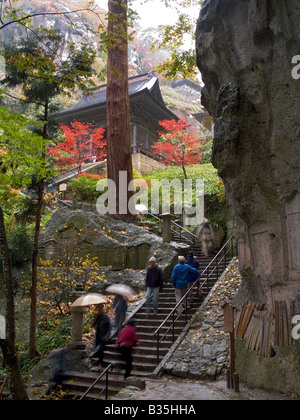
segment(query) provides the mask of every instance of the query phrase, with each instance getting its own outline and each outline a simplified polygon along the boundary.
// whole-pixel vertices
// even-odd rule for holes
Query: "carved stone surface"
[[[300,97],[300,81],[292,77],[293,57],[300,54],[300,4],[298,0],[281,1],[273,0],[205,0],[198,20],[196,36],[198,64],[204,83],[202,103],[215,119],[215,137],[213,149],[213,161],[225,183],[228,200],[234,211],[239,249],[240,269],[243,276],[243,282],[237,301],[238,306],[245,300],[266,304],[269,311],[274,309],[274,294],[280,295],[280,300],[295,301],[295,313],[300,313]]]

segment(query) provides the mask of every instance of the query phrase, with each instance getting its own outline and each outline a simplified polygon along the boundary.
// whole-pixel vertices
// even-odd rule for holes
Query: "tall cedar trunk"
[[[16,335],[15,332],[16,328],[15,323],[15,309],[14,294],[13,281],[11,257],[11,252],[8,245],[6,234],[2,207],[0,205],[0,250],[2,258],[3,272],[4,284],[6,299],[6,311],[5,315],[6,319],[6,340],[0,340],[0,346],[2,350],[5,366],[7,368],[9,376],[9,381],[11,393],[14,400],[28,400],[28,396],[22,380],[15,344]]]
[[[131,194],[128,191],[128,185],[132,180],[133,176],[132,157],[132,152],[130,132],[130,113],[129,98],[128,75],[128,50],[127,27],[127,0],[109,0],[108,5],[110,18],[108,24],[108,31],[110,36],[111,44],[108,54],[107,104],[107,157],[108,179],[113,180],[116,186],[116,215],[111,215],[117,218],[128,221],[132,218],[128,210],[128,202]],[[120,182],[119,175],[119,171],[124,171],[127,175],[127,179]],[[119,196],[120,190],[123,194],[127,192],[127,200],[121,201]]]
[[[29,358],[32,359],[37,358],[38,354],[36,347],[36,337],[37,315],[37,297],[38,275],[38,247],[39,243],[40,229],[43,207],[44,185],[44,181],[40,180],[38,184],[38,201],[36,218],[34,240],[34,247],[32,259],[32,273],[31,296],[31,305],[30,328],[30,337],[29,354]]]
[[[37,297],[38,275],[38,258],[39,242],[41,222],[43,209],[44,193],[44,179],[40,179],[38,183],[38,187],[37,210],[35,227],[34,240],[34,247],[32,259],[32,273],[31,296],[31,305],[30,328],[29,358],[33,359],[39,356],[36,346],[36,338],[37,316]],[[48,138],[48,129],[49,109],[49,105],[46,101],[44,112],[44,119],[43,138],[46,139]],[[41,153],[46,166],[46,157],[45,148],[44,147]]]

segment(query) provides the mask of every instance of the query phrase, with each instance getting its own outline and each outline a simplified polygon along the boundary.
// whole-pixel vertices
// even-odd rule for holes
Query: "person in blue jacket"
[[[185,263],[185,257],[179,255],[178,260],[178,264],[174,267],[171,278],[172,283],[175,289],[175,295],[177,304],[180,301],[187,291],[187,286],[189,279],[189,275],[192,274],[199,275],[198,271]],[[182,313],[184,309],[182,302],[178,307],[177,310],[180,313]]]
[[[190,265],[191,267],[197,269],[195,270],[199,270],[200,266],[199,262],[194,258],[194,255],[192,251],[189,251],[188,253],[188,257],[186,261],[186,264]],[[189,276],[188,284],[187,286],[189,290],[199,278],[199,272],[196,273],[198,274],[192,273],[190,273]],[[192,288],[190,292],[189,295],[189,302],[192,303],[193,303],[193,290]]]

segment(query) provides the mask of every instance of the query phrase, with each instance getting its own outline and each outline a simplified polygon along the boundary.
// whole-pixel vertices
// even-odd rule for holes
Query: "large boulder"
[[[198,20],[196,37],[198,65],[205,84],[202,103],[215,119],[215,136],[213,150],[213,162],[225,184],[227,197],[235,215],[241,272],[244,280],[237,301],[238,307],[246,300],[265,305],[268,315],[276,319],[270,323],[270,344],[290,348],[298,344],[290,344],[292,314],[300,314],[300,126],[299,122],[300,104],[300,81],[292,77],[293,57],[300,54],[300,5],[298,0],[281,1],[273,0],[205,0]],[[259,370],[252,372],[258,364],[248,363],[252,371],[248,378],[260,375]],[[282,382],[278,386],[284,388],[287,382],[284,376],[289,374],[287,369],[285,375],[280,375]],[[300,395],[300,378],[297,385],[293,384]],[[247,369],[241,369],[241,374],[247,377]],[[267,377],[270,369],[261,369]],[[290,368],[299,370],[299,364]],[[287,319],[284,327],[281,319]],[[270,385],[272,380],[265,380]]]
[[[101,267],[109,267],[111,271],[134,270],[144,270],[147,266],[149,257],[155,255],[159,264],[165,272],[165,278],[169,277],[179,252],[187,253],[188,247],[174,243],[168,244],[162,242],[162,238],[132,224],[126,223],[85,211],[62,209],[55,213],[47,225],[40,239],[40,257],[46,260],[64,260],[68,258],[85,258],[88,254],[90,258],[96,257]]]

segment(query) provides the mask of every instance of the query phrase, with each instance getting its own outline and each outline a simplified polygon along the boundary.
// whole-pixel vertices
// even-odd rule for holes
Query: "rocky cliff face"
[[[270,344],[276,349],[282,329],[286,330],[285,334],[291,334],[291,318],[293,314],[300,314],[300,125],[299,121],[300,105],[300,81],[292,78],[293,57],[300,54],[300,4],[298,0],[205,0],[197,24],[197,45],[198,63],[205,85],[203,92],[203,104],[215,119],[215,138],[213,154],[213,161],[225,183],[228,199],[234,210],[237,226],[240,266],[243,277],[243,283],[239,296],[239,304],[245,300],[265,304],[270,318]],[[285,315],[279,310],[278,302],[283,302],[282,310]],[[288,343],[283,340],[279,343],[284,346]]]
[[[17,16],[36,14],[41,14],[33,18],[32,25],[34,29],[40,26],[49,29],[54,29],[58,32],[64,35],[66,44],[61,53],[63,57],[68,55],[68,43],[73,43],[78,44],[82,43],[87,43],[97,51],[99,41],[98,36],[93,33],[99,24],[99,20],[94,13],[84,11],[65,15],[61,14],[54,15],[57,13],[66,13],[84,8],[85,2],[69,0],[52,2],[51,0],[37,0],[29,1],[20,0],[13,6],[20,10]],[[22,38],[26,37],[27,31],[23,26],[16,24],[12,24],[1,30],[0,36],[0,40],[5,43],[12,41],[16,42]],[[5,14],[4,21],[6,23]]]

